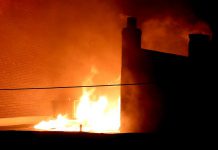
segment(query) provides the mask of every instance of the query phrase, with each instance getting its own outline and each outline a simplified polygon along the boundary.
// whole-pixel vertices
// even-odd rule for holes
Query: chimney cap
[[[127,20],[127,27],[131,27],[136,28],[137,26],[137,21],[136,17],[128,17]]]

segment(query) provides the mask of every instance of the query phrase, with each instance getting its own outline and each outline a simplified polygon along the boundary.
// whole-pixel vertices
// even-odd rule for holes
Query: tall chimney
[[[127,18],[127,26],[123,29],[122,34],[122,58],[121,79],[121,83],[134,83],[139,82],[138,73],[139,75],[140,66],[139,59],[140,61],[141,43],[141,30],[137,28],[137,22],[136,18],[132,17],[128,17],[130,18]],[[140,132],[141,128],[140,127],[143,121],[143,119],[139,120],[140,116],[141,110],[139,106],[139,99],[137,92],[137,87],[133,86],[125,86],[121,87],[121,132]]]
[[[122,66],[125,67],[131,67],[128,65],[133,65],[133,62],[138,62],[134,60],[137,60],[138,58],[137,59],[139,51],[141,48],[141,30],[137,28],[137,22],[136,18],[132,17],[128,17],[127,20],[127,26],[123,29],[122,34]]]

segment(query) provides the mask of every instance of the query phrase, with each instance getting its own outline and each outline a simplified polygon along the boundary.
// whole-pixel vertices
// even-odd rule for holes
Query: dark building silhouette
[[[211,133],[213,124],[213,123],[210,122],[215,119],[211,116],[214,116],[213,112],[213,103],[214,99],[216,99],[214,96],[215,94],[213,90],[216,84],[215,85],[215,80],[216,78],[214,73],[215,67],[214,69],[215,65],[213,62],[213,57],[215,57],[210,55],[213,53],[214,48],[212,43],[212,39],[207,35],[196,34],[194,35],[189,35],[190,40],[189,45],[189,84],[188,84],[190,88],[189,99],[189,103],[187,103],[191,106],[190,115],[191,121],[190,119],[190,124],[192,127],[192,132],[200,137],[206,133]]]
[[[200,34],[193,34],[189,35],[190,40],[189,45],[189,50],[190,56],[188,57],[154,51],[141,48],[141,30],[137,28],[136,18],[130,17],[127,20],[127,25],[122,32],[122,59],[121,82],[124,83],[145,83],[144,85],[138,86],[123,86],[121,89],[121,132],[157,132],[155,131],[163,132],[179,132],[184,133],[193,129],[194,129],[198,121],[194,119],[198,117],[200,110],[194,108],[198,107],[196,102],[199,97],[199,93],[195,93],[194,91],[197,85],[195,80],[199,72],[194,69],[201,65],[199,65],[199,61],[206,50],[210,49],[210,40],[209,36]]]

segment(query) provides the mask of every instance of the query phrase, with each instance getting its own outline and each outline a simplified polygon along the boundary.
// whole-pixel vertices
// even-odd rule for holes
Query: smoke
[[[95,66],[99,72],[93,79],[94,84],[106,84],[117,79],[120,74],[121,44],[121,31],[122,25],[117,7],[109,1],[105,2],[97,0],[82,1],[80,0],[66,0],[62,1],[58,0],[15,0],[13,1],[0,1],[1,6],[0,21],[0,48],[1,52],[0,59],[0,68],[1,72],[0,79],[1,88],[26,87],[37,87],[75,85],[82,85],[85,79],[90,73],[91,67]],[[15,116],[26,115],[28,111],[19,111],[23,109],[28,110],[34,107],[33,111],[27,115],[47,114],[51,113],[50,101],[65,99],[69,97],[76,99],[80,96],[82,89],[77,90],[36,91],[11,92],[10,94],[3,91],[0,94],[1,99],[0,106],[0,116],[6,117],[15,114]],[[9,113],[3,109],[6,105],[11,112]]]
[[[194,4],[198,5],[198,2],[196,2],[191,5],[191,2],[184,0],[179,0],[175,1],[171,0],[134,0],[136,1],[131,0],[121,1],[123,0],[119,1],[119,5],[122,6],[123,13],[127,15],[136,16],[138,19],[138,25],[142,30],[142,47],[145,49],[150,49],[170,53],[181,55],[188,55],[188,34],[193,33],[200,33],[212,35],[211,30],[209,25],[203,20],[197,16],[193,10],[193,6]]]
[[[152,49],[164,52],[177,54],[182,55],[188,55],[188,41],[189,43],[188,35],[194,33],[207,34],[211,35],[211,31],[209,27],[205,22],[199,21],[194,22],[190,24],[186,19],[188,18],[175,18],[172,16],[165,16],[167,17],[156,18],[152,18],[146,21],[142,24],[143,33],[142,38],[142,47],[148,49]]]
[[[185,3],[178,1],[174,2],[169,0],[168,1],[138,0],[104,0],[106,1],[94,0],[84,1],[76,0],[0,0],[0,66],[0,84],[1,88],[54,86],[77,85],[82,85],[85,79],[90,73],[91,66],[95,66],[99,72],[93,79],[94,84],[105,84],[110,83],[115,80],[120,75],[121,61],[121,31],[124,25],[124,16],[136,16],[139,20],[139,26],[143,31],[143,48],[156,49],[174,53],[187,54],[183,51],[184,35],[194,28],[192,21],[187,21],[181,24],[181,20],[191,20],[185,17],[192,14],[186,7]],[[66,90],[44,91],[0,92],[0,117],[27,115],[51,114],[51,101],[59,99],[65,99],[69,97],[76,99],[81,95],[81,89],[76,90]],[[174,35],[178,35],[182,36],[181,42],[176,42]],[[188,30],[183,28],[183,24],[188,26]],[[6,113],[5,107],[9,108]],[[32,109],[31,113],[26,112]],[[161,36],[159,33],[159,28],[161,31]],[[19,111],[24,109],[25,105],[25,111]],[[182,11],[183,15],[179,15]],[[167,46],[163,44],[167,42]]]
[[[29,80],[39,80],[32,85],[63,85],[71,83],[79,84],[83,82],[84,76],[89,73],[90,65],[95,65],[99,70],[103,69],[104,77],[108,72],[108,67],[116,67],[119,60],[120,50],[121,45],[119,37],[120,38],[119,16],[117,17],[113,7],[95,0],[87,2],[65,0],[64,2],[56,0],[48,1],[36,0],[24,0],[20,1],[15,1],[11,2],[9,10],[2,15],[1,24],[2,35],[1,38],[1,49],[5,58],[10,59],[7,63],[11,67],[10,61],[15,63],[14,68],[10,70],[15,74],[23,70],[29,73]],[[15,86],[29,86],[29,83],[25,84],[21,79]],[[46,83],[41,82],[41,74],[49,77]]]

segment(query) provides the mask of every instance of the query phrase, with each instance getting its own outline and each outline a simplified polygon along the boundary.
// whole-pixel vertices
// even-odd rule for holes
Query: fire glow
[[[96,97],[94,94],[95,89],[89,90],[85,88],[84,87],[83,92],[83,93],[79,101],[79,104],[76,106],[75,119],[70,119],[66,116],[68,115],[63,115],[59,114],[56,119],[46,121],[42,121],[33,127],[36,129],[51,131],[65,131],[86,132],[107,133],[114,133],[119,132],[120,124],[120,100],[119,96],[115,102],[111,103],[106,96],[99,96],[96,101],[96,99],[93,100],[91,97]]]

